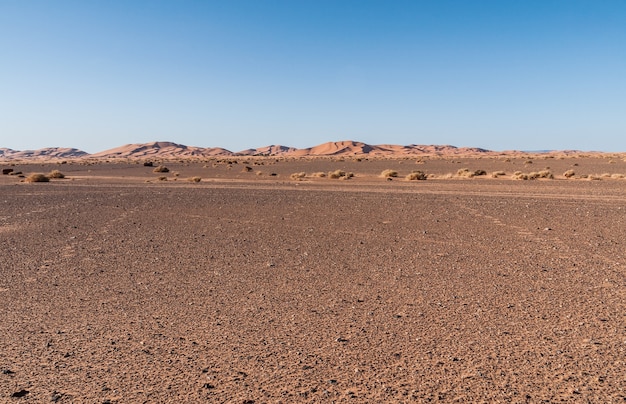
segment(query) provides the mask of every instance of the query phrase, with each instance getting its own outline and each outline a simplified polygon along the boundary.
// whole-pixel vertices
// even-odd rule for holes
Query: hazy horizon
[[[305,149],[329,141],[352,140],[372,144],[428,144],[503,150],[568,150],[626,152],[626,23],[626,3],[615,1],[592,2],[586,1],[469,2],[459,1],[272,1],[188,2],[158,1],[112,2],[40,1],[0,1],[0,44],[4,52],[0,69],[0,105],[5,115],[0,122],[0,146],[18,150],[34,150],[47,147],[74,147],[92,154],[127,144],[161,140],[199,147],[222,147],[234,152],[276,144]]]

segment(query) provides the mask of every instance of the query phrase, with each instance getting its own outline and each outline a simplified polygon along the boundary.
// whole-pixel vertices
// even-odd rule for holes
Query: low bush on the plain
[[[291,179],[294,180],[298,181],[302,180],[306,177],[306,173],[304,172],[299,172],[295,173],[292,173],[290,176]]]
[[[153,169],[153,172],[158,173],[166,173],[170,171],[166,166],[160,165]]]
[[[61,179],[65,178],[65,175],[63,173],[58,170],[53,170],[46,176],[50,179]]]
[[[405,177],[405,179],[410,181],[419,180],[425,180],[427,179],[427,175],[424,172],[420,171],[413,171]]]
[[[49,182],[49,178],[43,174],[39,173],[33,173],[26,177],[24,181],[29,182],[27,183],[45,182]]]
[[[383,170],[380,175],[381,177],[386,178],[396,177],[398,176],[398,172],[394,170],[390,169],[385,169],[387,170]]]
[[[471,170],[467,168],[463,168],[458,170],[456,175],[460,177],[471,178],[475,177],[476,176],[483,176],[487,174],[485,170]]]
[[[566,178],[571,178],[575,175],[575,171],[573,169],[569,169],[563,173],[563,176]]]

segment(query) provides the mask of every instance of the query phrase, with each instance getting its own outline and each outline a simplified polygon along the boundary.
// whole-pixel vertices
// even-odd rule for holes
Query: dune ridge
[[[75,148],[49,147],[36,150],[27,150],[21,151],[8,148],[0,148],[0,159],[4,160],[59,159],[69,159],[100,158],[111,159],[122,158],[126,159],[171,158],[196,158],[246,156],[314,157],[333,156],[395,157],[414,156],[465,156],[538,154],[534,153],[512,150],[506,151],[495,151],[474,147],[458,147],[450,145],[400,145],[388,144],[372,145],[357,141],[345,140],[327,142],[311,147],[301,149],[282,145],[272,145],[235,152],[219,147],[205,147],[189,146],[168,141],[159,141],[129,144],[91,154]],[[546,151],[541,154],[557,154],[568,155],[582,152],[575,150],[563,150],[561,151]]]

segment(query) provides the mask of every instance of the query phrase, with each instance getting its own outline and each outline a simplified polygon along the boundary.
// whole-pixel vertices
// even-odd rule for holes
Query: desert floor
[[[153,173],[153,168],[130,162],[1,163],[25,174],[60,169],[68,178],[29,185],[15,175],[0,175],[0,402],[84,402],[88,403],[181,402],[564,402],[621,403],[626,402],[626,181],[612,174],[626,174],[626,161],[584,157],[557,159],[497,158],[485,159],[310,159],[306,160],[254,159],[165,162],[170,173]],[[462,168],[506,171],[503,177],[443,178]],[[549,166],[557,178],[523,181],[509,179],[512,172],[544,170]],[[313,172],[350,171],[356,176],[348,181],[314,177]],[[441,177],[407,182],[404,176],[416,169]],[[399,176],[391,181],[378,177],[383,168],[398,170]],[[294,172],[307,173],[301,182],[289,178]],[[569,168],[577,173],[571,180],[561,176]],[[185,180],[196,175],[203,179],[197,183]]]

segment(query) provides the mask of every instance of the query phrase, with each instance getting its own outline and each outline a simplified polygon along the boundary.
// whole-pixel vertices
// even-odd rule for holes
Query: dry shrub
[[[563,173],[563,176],[566,178],[570,178],[574,176],[575,175],[575,171],[573,169],[569,169]]]
[[[380,176],[384,178],[396,177],[398,176],[398,172],[394,170],[390,169],[386,169],[381,172]]]
[[[328,173],[328,177],[332,179],[338,179],[343,177],[346,176],[346,172],[341,170],[336,170]]]
[[[503,171],[494,171],[494,173],[493,171],[491,175],[493,179],[494,178],[498,178],[499,176],[503,176],[507,174]]]
[[[520,171],[517,171],[513,174],[512,179],[527,180],[532,180],[540,178],[547,179],[553,179],[554,177],[552,173],[548,170],[543,170],[538,172],[524,173]]]
[[[327,174],[323,172],[315,172],[317,173],[313,173],[312,176],[316,177],[323,178],[327,176]]]
[[[412,173],[408,174],[405,178],[410,181],[417,180],[425,180],[427,179],[427,175],[424,172],[420,171],[413,171]]]
[[[616,179],[622,179],[626,177],[623,174],[615,173],[611,175],[611,178]]]
[[[462,168],[457,171],[457,176],[461,177],[470,178],[477,176],[481,176],[486,175],[486,171],[484,170],[477,170],[471,171],[467,168]]]
[[[158,179],[160,181],[167,181],[167,177],[165,176],[159,176]]]
[[[169,172],[169,169],[166,167],[162,165],[160,165],[152,170],[154,171],[152,172],[159,173],[165,173]]]
[[[49,182],[49,178],[43,174],[39,173],[34,173],[26,177],[24,181],[31,183],[40,182]]]
[[[46,176],[50,179],[61,179],[65,178],[65,175],[63,173],[58,170],[53,170]]]
[[[303,179],[306,177],[306,173],[304,172],[299,172],[295,173],[292,173],[290,176],[291,179],[294,180],[298,181]]]
[[[349,172],[344,175],[345,176],[340,177],[340,180],[347,180],[354,177],[354,173],[350,172]]]
[[[543,170],[536,173],[538,174],[537,178],[553,179],[554,177],[554,175],[548,170]]]
[[[601,174],[601,177],[606,178],[610,178],[611,176],[612,175],[608,173],[605,173]]]
[[[523,173],[519,171],[517,171],[512,175],[512,179],[521,180],[528,180],[529,178],[528,174]]]
[[[195,176],[193,177],[191,177],[187,179],[188,180],[186,181],[193,182],[197,183],[201,181],[201,177]]]
[[[244,169],[243,167],[242,172],[251,172],[253,170],[252,167],[248,166],[244,166]]]

